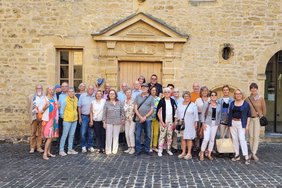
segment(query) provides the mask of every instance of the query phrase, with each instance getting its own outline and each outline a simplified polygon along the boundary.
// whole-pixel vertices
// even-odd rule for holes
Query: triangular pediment
[[[108,27],[96,33],[92,34],[94,40],[99,41],[145,41],[166,42],[186,42],[188,38],[188,35],[181,34],[175,29],[168,25],[164,22],[147,14],[143,13],[139,13],[130,16],[124,19],[119,21]]]

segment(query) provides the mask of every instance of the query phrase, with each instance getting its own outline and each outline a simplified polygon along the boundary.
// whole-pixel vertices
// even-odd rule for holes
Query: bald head
[[[194,84],[193,82],[193,92],[199,93],[200,91],[200,85],[199,84],[195,82]]]

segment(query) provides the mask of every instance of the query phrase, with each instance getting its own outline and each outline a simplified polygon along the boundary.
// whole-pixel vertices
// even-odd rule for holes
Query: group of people
[[[193,92],[185,91],[180,96],[180,91],[171,84],[164,87],[157,82],[157,75],[153,74],[148,84],[142,75],[134,83],[132,88],[128,87],[127,83],[122,83],[120,91],[113,90],[107,82],[104,87],[104,92],[93,85],[86,86],[82,82],[79,87],[80,92],[75,94],[74,88],[68,86],[66,82],[54,87],[49,86],[44,96],[42,85],[37,85],[35,94],[29,96],[29,102],[31,114],[31,126],[30,153],[37,151],[43,154],[43,159],[47,160],[55,155],[51,153],[51,143],[53,138],[59,138],[59,155],[64,156],[79,153],[73,149],[73,137],[79,137],[82,153],[91,152],[104,153],[108,155],[118,153],[120,131],[125,133],[126,142],[128,147],[124,152],[130,154],[141,155],[143,151],[150,156],[156,151],[161,158],[165,149],[168,155],[173,155],[173,149],[182,151],[178,158],[188,160],[192,158],[192,149],[199,150],[199,160],[214,160],[215,139],[218,134],[220,138],[231,137],[235,153],[232,157],[232,161],[240,161],[240,145],[246,164],[250,164],[250,159],[259,160],[257,153],[259,143],[260,125],[259,118],[266,115],[266,107],[264,98],[258,95],[258,86],[255,82],[250,84],[250,94],[247,98],[241,89],[235,89],[234,97],[230,97],[230,89],[228,85],[222,87],[223,96],[218,99],[216,91],[209,91],[208,87],[193,83]],[[246,131],[249,135],[250,153],[247,146]],[[42,142],[42,136],[45,140],[44,151],[41,147]],[[182,125],[182,130],[175,130],[178,125]],[[65,149],[65,145],[68,138],[67,153]]]

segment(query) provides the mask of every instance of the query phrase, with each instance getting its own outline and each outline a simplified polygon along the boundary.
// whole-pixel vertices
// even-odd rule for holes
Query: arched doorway
[[[267,109],[267,117],[269,121],[269,126],[266,127],[266,131],[269,132],[282,132],[282,50],[280,50],[272,56],[267,65],[265,73],[266,77],[265,84],[265,98]]]

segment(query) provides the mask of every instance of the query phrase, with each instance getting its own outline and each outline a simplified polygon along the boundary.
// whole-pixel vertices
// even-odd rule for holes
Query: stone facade
[[[236,1],[228,0],[205,1],[187,0],[148,0],[144,1],[132,0],[43,0],[0,0],[0,42],[0,89],[0,136],[7,137],[29,135],[29,125],[27,107],[27,96],[33,92],[35,84],[52,85],[58,82],[56,59],[57,49],[69,49],[76,48],[83,49],[83,81],[88,84],[93,82],[99,77],[105,77],[116,88],[118,84],[118,72],[117,63],[122,60],[161,61],[163,68],[163,84],[174,83],[182,90],[191,88],[192,83],[196,81],[211,88],[216,89],[227,83],[235,88],[240,87],[247,91],[249,83],[254,81],[259,83],[260,91],[264,91],[265,69],[270,58],[278,51],[282,49],[282,5],[280,0],[240,0]],[[225,45],[232,47],[231,57],[227,60],[222,59],[222,50]],[[134,31],[136,25],[136,29],[134,34],[145,35],[144,41],[140,40],[131,40],[134,36],[129,34]],[[137,19],[131,25],[128,23],[133,19]],[[117,21],[133,17],[120,23]],[[153,37],[145,34],[146,29]],[[109,29],[104,33],[100,32],[105,28]],[[145,30],[137,30],[141,27]]]

